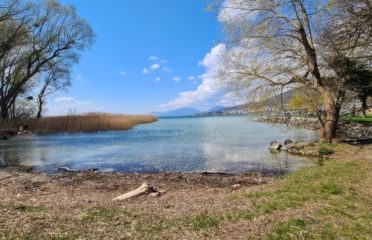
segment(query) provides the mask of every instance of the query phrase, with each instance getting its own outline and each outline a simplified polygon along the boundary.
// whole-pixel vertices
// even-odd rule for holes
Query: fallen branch
[[[58,170],[66,172],[79,172],[79,170],[75,169],[71,169],[67,167],[59,167]]]
[[[145,182],[138,188],[134,190],[119,196],[114,198],[113,201],[121,200],[125,200],[134,197],[139,196],[143,194],[149,194],[147,193],[158,192],[153,188],[155,187],[151,186],[146,182]]]

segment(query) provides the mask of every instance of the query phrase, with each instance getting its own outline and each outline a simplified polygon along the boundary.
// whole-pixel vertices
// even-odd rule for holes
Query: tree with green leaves
[[[338,91],[346,92],[347,91],[354,93],[361,103],[361,110],[363,115],[366,116],[367,104],[367,99],[372,96],[372,72],[367,65],[356,60],[349,58],[345,56],[335,56],[327,60],[329,67],[336,73],[336,78],[334,78],[330,81],[330,85],[336,86],[340,86]]]

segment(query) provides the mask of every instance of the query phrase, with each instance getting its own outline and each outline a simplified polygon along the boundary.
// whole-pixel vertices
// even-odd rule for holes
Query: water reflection
[[[215,172],[228,172],[241,173],[248,172],[275,173],[282,173],[291,172],[305,166],[311,166],[318,165],[318,161],[315,159],[311,159],[304,157],[290,155],[286,152],[281,152],[266,154],[266,152],[258,151],[254,151],[241,147],[225,148],[222,146],[214,144],[204,144],[204,152],[206,159],[204,170]]]
[[[187,172],[202,171],[239,173],[248,171],[275,172],[282,172],[293,171],[301,167],[315,165],[315,161],[303,157],[287,155],[286,153],[270,154],[267,149],[267,144],[273,140],[282,141],[288,138],[302,140],[312,140],[317,138],[316,133],[302,129],[285,129],[267,124],[248,122],[246,118],[240,117],[221,117],[217,118],[196,118],[162,119],[155,124],[143,125],[125,132],[109,132],[82,134],[60,134],[56,135],[17,137],[7,141],[0,141],[0,166],[35,166],[36,170],[52,172],[61,166],[65,166],[76,169],[82,169],[97,168],[102,171],[145,172],[178,171]]]

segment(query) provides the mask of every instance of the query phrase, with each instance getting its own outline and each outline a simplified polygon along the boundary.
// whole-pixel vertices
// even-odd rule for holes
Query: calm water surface
[[[267,148],[270,141],[275,140],[282,141],[286,139],[305,140],[314,140],[318,138],[315,132],[303,129],[289,129],[264,123],[251,122],[245,117],[210,117],[206,118],[177,118],[161,119],[156,123],[138,126],[128,131],[116,131],[93,133],[61,134],[42,136],[30,136],[16,137],[6,141],[0,141],[0,166],[14,166],[19,165],[32,166],[38,171],[55,172],[59,166],[64,166],[82,170],[92,168],[97,168],[101,171],[142,172],[162,172],[167,171],[198,172],[202,171],[215,172],[240,173],[249,171],[274,172],[282,172],[293,171],[301,167],[316,165],[316,160],[287,154],[283,152],[279,154],[271,154]]]

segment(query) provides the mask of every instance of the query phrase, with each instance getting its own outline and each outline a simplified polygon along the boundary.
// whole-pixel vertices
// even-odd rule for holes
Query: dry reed
[[[118,114],[96,113],[87,113],[89,114],[46,117],[38,120],[32,121],[29,125],[30,128],[40,133],[72,132],[93,132],[97,131],[120,130],[126,130],[131,128],[139,124],[151,123],[157,121],[157,117],[149,115],[128,115]]]

